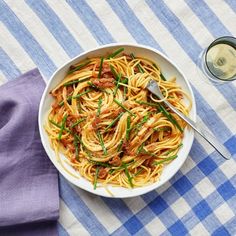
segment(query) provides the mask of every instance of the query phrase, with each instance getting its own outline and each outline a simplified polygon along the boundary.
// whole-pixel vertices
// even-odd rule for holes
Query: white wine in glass
[[[232,81],[236,79],[236,38],[228,36],[224,36],[224,37],[219,38],[212,42],[209,46],[203,53],[199,61],[199,66],[207,77],[215,82],[227,82]]]

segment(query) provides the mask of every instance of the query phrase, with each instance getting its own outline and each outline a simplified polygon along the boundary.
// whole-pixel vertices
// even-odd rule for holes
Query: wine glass
[[[197,64],[198,70],[201,70],[206,78],[212,82],[216,84],[220,84],[236,80],[236,38],[229,36],[225,36],[218,38],[211,43],[199,56]]]

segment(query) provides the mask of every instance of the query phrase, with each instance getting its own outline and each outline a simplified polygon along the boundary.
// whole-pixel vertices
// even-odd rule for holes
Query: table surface
[[[181,68],[191,83],[196,98],[198,117],[199,122],[229,148],[232,154],[236,154],[236,93],[235,82],[228,83],[218,86],[204,82],[201,74],[197,73],[196,64],[200,52],[211,42],[216,38],[225,35],[236,35],[236,0],[213,0],[199,1],[189,0],[172,1],[136,0],[128,1],[116,0],[100,1],[92,0],[86,1],[78,0],[58,1],[48,0],[38,1],[28,0],[24,1],[0,0],[0,83],[4,83],[33,68],[38,67],[47,81],[54,71],[70,59],[82,52],[100,45],[115,42],[135,42],[151,46],[163,52]],[[236,163],[234,158],[226,162],[200,137],[196,135],[193,146],[187,160],[179,172],[167,183],[163,187],[142,196],[129,199],[108,199],[92,195],[69,184],[64,178],[60,176],[60,218],[58,224],[59,235],[213,235],[236,235]]]

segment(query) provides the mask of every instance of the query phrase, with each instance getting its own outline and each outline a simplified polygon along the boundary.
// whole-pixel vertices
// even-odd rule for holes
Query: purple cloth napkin
[[[59,215],[59,204],[58,175],[56,170],[43,149],[40,139],[37,120],[39,104],[40,100],[45,84],[38,70],[35,69],[8,83],[0,87],[0,235],[57,235],[56,222]]]

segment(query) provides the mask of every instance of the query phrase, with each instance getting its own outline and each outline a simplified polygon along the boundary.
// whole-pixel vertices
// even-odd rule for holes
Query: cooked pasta
[[[132,54],[124,54],[122,48],[107,56],[90,58],[70,67],[69,72],[61,82],[50,92],[54,100],[45,125],[52,147],[55,151],[59,162],[60,160],[60,152],[64,154],[68,163],[85,178],[94,185],[94,189],[99,186],[106,186],[107,184],[129,188],[140,187],[158,181],[165,165],[177,158],[177,154],[182,145],[183,131],[187,124],[171,111],[156,97],[145,88],[150,79],[157,81],[165,98],[175,107],[187,116],[191,108],[191,100],[176,82],[174,77],[166,80],[159,66],[151,60],[140,57],[136,57]],[[189,101],[187,105],[182,101],[185,96]]]

